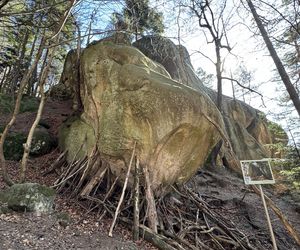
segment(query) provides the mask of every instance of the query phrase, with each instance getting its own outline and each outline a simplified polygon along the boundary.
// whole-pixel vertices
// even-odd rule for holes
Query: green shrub
[[[20,113],[29,112],[33,112],[37,111],[39,104],[39,102],[37,98],[28,96],[23,96],[20,107]],[[15,103],[15,98],[14,98],[11,96],[3,94],[0,93],[0,114],[8,114],[13,112]]]
[[[284,182],[293,190],[300,190],[300,159],[294,147],[286,147],[286,159],[284,159],[272,161],[272,166],[274,171],[285,177],[285,181]]]

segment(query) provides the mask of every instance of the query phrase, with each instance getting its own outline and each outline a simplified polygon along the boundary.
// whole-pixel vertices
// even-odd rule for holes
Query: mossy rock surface
[[[34,156],[40,156],[49,153],[56,144],[56,140],[50,134],[47,129],[41,126],[38,126],[35,131],[33,137],[32,145],[31,147],[30,154]]]
[[[59,144],[62,151],[68,151],[68,160],[72,161],[75,155],[80,158],[91,154],[92,150],[97,147],[102,158],[109,163],[112,174],[119,177],[120,182],[124,181],[127,168],[135,142],[137,155],[141,166],[147,166],[150,173],[150,179],[153,190],[159,190],[175,183],[182,183],[188,180],[204,162],[214,146],[221,138],[216,129],[204,116],[209,116],[211,120],[223,129],[224,125],[221,120],[221,114],[207,95],[198,92],[171,79],[167,71],[161,66],[148,58],[135,48],[123,45],[117,45],[107,42],[100,42],[91,45],[83,51],[80,59],[82,74],[80,91],[84,109],[80,117],[70,119],[61,127],[59,135]],[[65,84],[77,84],[69,79],[75,79],[76,71],[71,71],[72,60],[65,64],[63,76],[67,79]]]
[[[7,137],[4,144],[4,153],[5,159],[9,160],[13,160],[18,161],[22,158],[23,152],[24,150],[23,145],[26,141],[26,135],[22,133],[10,133]]]
[[[36,183],[25,183],[21,184],[16,184],[10,187],[6,191],[7,207],[15,211],[22,212],[26,211],[27,212],[42,212],[44,213],[52,211],[54,203],[55,194],[55,190],[46,186],[41,185]]]
[[[52,87],[50,93],[50,97],[54,100],[68,100],[72,99],[74,94],[73,93],[72,89],[63,84],[57,84]]]
[[[13,112],[16,98],[9,95],[1,94],[0,92],[0,114],[8,114]],[[23,96],[20,107],[20,109],[19,113],[30,112],[36,112],[38,108],[39,104],[39,102],[37,98],[28,96]]]
[[[57,144],[56,139],[51,136],[46,128],[39,125],[34,133],[32,142],[31,146],[30,155],[35,156],[40,156],[49,153]],[[10,160],[19,161],[22,157],[24,150],[23,144],[26,143],[27,135],[20,133],[11,132],[7,137],[4,144],[4,153],[5,159]],[[0,129],[0,134],[2,131],[0,127]]]

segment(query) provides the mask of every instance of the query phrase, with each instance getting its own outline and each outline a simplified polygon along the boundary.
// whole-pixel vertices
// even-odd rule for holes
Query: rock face
[[[189,179],[216,151],[227,164],[238,170],[237,159],[245,159],[262,158],[268,155],[259,142],[270,139],[268,135],[263,135],[265,130],[264,123],[257,118],[258,111],[241,102],[224,97],[224,111],[226,115],[221,115],[214,102],[216,95],[213,91],[203,86],[195,74],[186,51],[183,47],[178,47],[168,40],[157,41],[158,47],[152,47],[150,38],[139,41],[135,44],[140,50],[131,46],[119,45],[105,41],[96,43],[83,50],[80,60],[80,94],[83,105],[83,111],[80,116],[72,118],[62,126],[60,133],[60,147],[64,150],[68,150],[68,157],[70,161],[74,158],[89,155],[97,148],[102,156],[109,164],[113,174],[123,180],[135,142],[136,144],[136,155],[142,167],[147,166],[149,170],[153,190],[175,183],[182,183]],[[72,66],[72,56],[69,54],[61,80],[69,86],[78,86],[78,74]],[[229,136],[234,153],[225,142],[220,154],[218,150],[221,139],[225,140]]]
[[[67,149],[69,153],[69,159],[73,158],[78,150],[80,151],[79,155],[90,154],[96,144],[102,156],[110,163],[111,169],[114,174],[122,177],[126,171],[131,153],[136,141],[136,150],[141,166],[147,166],[151,175],[152,184],[154,189],[176,182],[184,182],[194,174],[200,165],[204,164],[210,153],[221,137],[213,123],[218,124],[224,130],[221,114],[207,95],[174,81],[163,67],[148,58],[137,49],[130,46],[118,45],[107,42],[102,42],[90,46],[83,51],[81,58],[81,94],[84,110],[79,118],[74,118],[63,126],[60,135],[60,144],[63,149]],[[82,150],[78,149],[82,144]]]

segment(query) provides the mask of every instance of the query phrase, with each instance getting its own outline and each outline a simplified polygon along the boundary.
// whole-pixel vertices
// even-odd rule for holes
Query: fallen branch
[[[45,176],[51,173],[57,169],[57,168],[61,167],[61,164],[65,161],[65,157],[67,153],[67,151],[64,151],[64,152],[59,155],[59,156],[55,161],[50,167],[49,169],[42,173],[42,176]]]
[[[147,209],[147,216],[150,228],[156,233],[157,233],[157,230],[158,220],[156,208],[155,201],[152,190],[151,185],[149,174],[147,166],[143,166],[145,167],[143,169],[145,178],[146,186],[146,191]]]
[[[133,160],[135,154],[136,142],[135,142],[129,165],[125,180],[122,192],[120,199],[118,203],[118,205],[115,212],[112,224],[109,231],[109,236],[112,237],[112,232],[118,216],[120,208],[124,198],[126,187],[127,189],[127,185],[129,177],[132,164]]]
[[[135,166],[134,185],[134,192],[133,201],[134,210],[133,221],[133,240],[135,241],[139,240],[139,184],[139,173],[140,171],[139,160],[137,157]]]
[[[86,185],[83,189],[80,194],[80,196],[85,196],[89,195],[93,188],[98,184],[105,174],[108,168],[103,162],[102,165],[98,170],[96,173]],[[95,165],[97,162],[96,160]]]
[[[161,250],[176,250],[180,249],[181,250],[186,250],[176,242],[171,240],[170,240],[164,236],[156,233],[154,232],[149,228],[143,225],[139,224],[139,226],[140,234],[144,236],[142,237],[147,241],[154,245],[156,247]],[[122,217],[121,220],[130,226],[132,226],[132,221],[126,218]],[[165,241],[172,241],[173,244],[176,245],[176,248],[171,245]]]

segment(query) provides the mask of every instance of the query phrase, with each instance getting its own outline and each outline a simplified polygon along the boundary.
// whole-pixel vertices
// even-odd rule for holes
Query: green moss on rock
[[[33,137],[32,144],[30,152],[31,155],[38,156],[43,155],[49,153],[56,144],[56,142],[55,140],[50,134],[46,128],[39,126],[38,126],[35,131]]]
[[[82,158],[90,153],[95,144],[95,135],[94,131],[91,126],[84,122],[80,117],[75,116],[70,118],[60,127],[59,134],[59,146],[62,150],[68,148],[68,159],[72,160],[75,156],[78,158]]]
[[[6,190],[7,196],[7,204],[8,208],[15,211],[24,212],[24,211],[29,212],[47,212],[52,211],[54,202],[55,194],[55,190],[52,189],[46,186],[41,185],[36,183],[25,183],[21,184],[16,184],[10,187]]]
[[[26,141],[26,135],[22,133],[10,133],[7,137],[4,144],[4,155],[7,160],[13,160],[17,161],[21,159],[24,151],[23,145]]]

